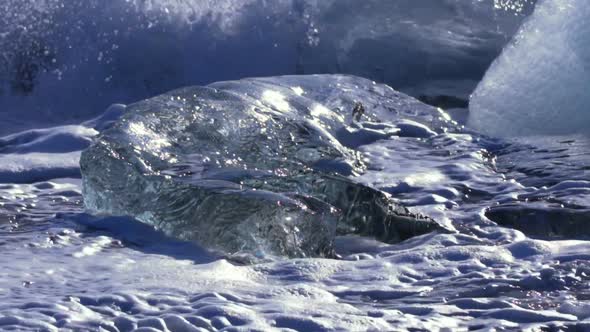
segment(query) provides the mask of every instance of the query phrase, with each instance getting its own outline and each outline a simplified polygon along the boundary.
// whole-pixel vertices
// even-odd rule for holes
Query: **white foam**
[[[0,183],[28,183],[66,177],[80,177],[79,167],[80,151],[67,153],[39,153],[17,154],[0,155]]]
[[[366,102],[367,116],[376,113],[384,122],[359,122],[356,129],[379,130],[381,139],[365,141],[359,149],[369,170],[356,179],[391,193],[393,198],[405,204],[421,203],[411,209],[428,214],[459,230],[450,234],[428,234],[393,245],[357,236],[339,237],[335,248],[344,259],[284,259],[252,265],[239,265],[234,257],[220,257],[193,243],[175,240],[129,217],[98,217],[83,213],[80,179],[59,179],[31,184],[0,184],[0,330],[62,331],[75,330],[145,331],[284,330],[408,330],[455,331],[483,329],[515,330],[588,329],[588,283],[590,279],[590,242],[577,240],[551,241],[531,239],[518,230],[499,227],[484,217],[485,208],[499,201],[511,202],[528,197],[542,205],[545,197],[566,202],[573,199],[586,210],[589,200],[584,198],[589,186],[583,168],[567,174],[570,178],[533,187],[507,180],[516,173],[500,174],[495,167],[506,167],[502,160],[488,161],[484,148],[493,143],[473,133],[447,133],[433,123],[434,110],[428,112],[414,100],[404,100],[398,103]],[[346,101],[322,100],[326,107],[350,109],[354,99],[369,101],[377,95],[397,94],[389,88],[363,80],[347,85],[352,78],[315,76],[257,80],[278,86],[300,86],[306,96],[318,99],[335,85],[350,86]],[[0,154],[0,169],[30,157],[38,163],[14,173],[26,179],[32,170],[40,170],[43,153],[49,165],[59,163],[68,154],[54,153],[50,144],[45,152],[25,152],[19,147],[65,129],[37,131],[29,141],[26,134],[13,135],[11,154]],[[503,156],[515,170],[534,173],[547,170],[529,159],[513,158],[520,148],[529,153],[529,147],[511,144]],[[401,116],[420,121],[433,133],[427,137],[401,137],[394,125]],[[584,150],[566,150],[549,171],[558,176],[580,157],[585,168]],[[540,145],[535,154],[540,158],[553,155],[549,145]]]
[[[94,136],[98,134],[96,130],[79,125],[30,130],[6,136],[0,138],[0,183],[29,183],[49,180],[57,178],[80,177],[79,166],[80,151],[85,148],[91,143]]]

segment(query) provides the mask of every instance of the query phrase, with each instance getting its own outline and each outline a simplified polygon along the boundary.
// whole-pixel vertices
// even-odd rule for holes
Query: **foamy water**
[[[427,214],[457,231],[450,234],[433,233],[391,245],[358,236],[342,236],[335,243],[341,259],[284,259],[244,266],[196,244],[173,239],[131,218],[91,216],[83,212],[80,179],[64,178],[24,184],[5,184],[0,187],[2,268],[0,311],[0,327],[10,330],[93,330],[128,331],[137,328],[165,331],[242,329],[253,330],[288,329],[301,331],[338,330],[386,330],[425,329],[486,330],[493,327],[516,329],[586,327],[590,299],[587,231],[588,195],[588,140],[583,137],[558,137],[521,141],[509,141],[487,138],[470,131],[451,129],[428,138],[396,136],[359,146],[369,166],[359,181],[388,192],[413,211]],[[67,142],[73,137],[84,138],[89,129],[67,127],[36,135],[21,134],[1,157],[15,159],[24,165],[39,152],[27,151],[31,145],[25,137],[34,137],[38,144],[50,138],[52,132],[70,132],[62,141]],[[365,89],[375,90],[370,80],[332,78],[355,86],[355,97],[363,98]],[[51,174],[51,164],[59,169],[64,162],[64,151],[46,151],[48,167],[42,173]],[[342,101],[322,98],[321,90],[293,89],[325,104],[328,108]],[[296,77],[266,81],[303,87],[314,79],[307,78],[298,85]],[[509,209],[509,217],[489,213],[488,209]],[[433,123],[429,113],[412,119],[426,123]],[[528,219],[518,211],[534,212],[538,219]],[[555,210],[565,219],[551,218]],[[1,181],[11,182],[10,174]]]

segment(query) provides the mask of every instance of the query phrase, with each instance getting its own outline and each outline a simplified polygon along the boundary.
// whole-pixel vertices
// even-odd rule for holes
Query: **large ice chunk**
[[[590,92],[590,23],[590,2],[583,0],[540,1],[533,15],[523,26],[513,41],[493,64],[471,98],[470,107],[471,113],[469,121],[472,126],[485,132],[498,135],[513,135],[547,133],[552,134],[579,132],[590,133]]]
[[[231,253],[243,251],[295,256],[330,255],[335,234],[354,233],[374,236],[383,241],[394,242],[439,228],[432,220],[410,214],[406,209],[396,205],[385,193],[356,182],[353,178],[364,171],[363,157],[354,147],[397,135],[424,133],[433,135],[451,125],[438,111],[383,85],[359,78],[344,76],[296,76],[216,83],[209,86],[184,88],[128,106],[126,114],[81,155],[85,205],[94,212],[131,215],[172,235]],[[359,100],[367,111],[353,122],[351,110]],[[431,119],[429,123],[415,123],[418,118]]]

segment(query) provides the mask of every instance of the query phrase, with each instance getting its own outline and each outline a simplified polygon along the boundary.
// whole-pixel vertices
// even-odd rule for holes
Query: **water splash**
[[[183,0],[116,0],[107,2],[96,0],[5,0],[0,5],[0,113],[4,120],[0,127],[0,132],[13,132],[33,126],[75,122],[91,117],[115,102],[128,103],[183,86],[244,77],[302,73],[350,73],[372,78],[416,95],[457,94],[465,97],[518,25],[525,12],[519,9],[497,10],[493,1],[431,1],[428,7],[418,6],[411,0],[391,2],[376,1],[290,0],[233,0],[211,1]],[[440,85],[451,86],[451,92],[440,92]]]

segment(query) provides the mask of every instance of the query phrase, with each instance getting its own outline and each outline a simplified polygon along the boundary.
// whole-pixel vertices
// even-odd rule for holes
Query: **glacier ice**
[[[119,121],[102,133],[100,137],[81,157],[85,204],[93,212],[133,216],[181,239],[195,240],[204,245],[231,253],[246,252],[298,256],[332,255],[332,243],[336,234],[357,234],[373,236],[385,242],[397,242],[412,236],[442,228],[429,218],[411,214],[384,193],[353,180],[366,169],[362,154],[353,149],[355,140],[367,144],[399,134],[411,135],[440,132],[454,125],[442,117],[439,110],[425,105],[386,86],[355,77],[327,76],[295,76],[222,82],[203,87],[184,88],[130,105]],[[352,121],[351,109],[358,100],[368,109],[359,121]]]
[[[515,30],[533,1],[529,0],[425,0],[418,3],[414,0],[381,1],[327,0],[149,0],[115,0],[107,2],[100,0],[5,0],[0,2],[0,112],[0,135],[32,128],[37,122],[45,126],[78,123],[95,115],[114,102],[131,103],[178,87],[246,77],[292,74],[347,73],[374,79],[415,96],[452,95],[464,100]],[[35,116],[22,117],[23,112]]]
[[[575,132],[590,133],[590,113],[588,109],[590,98],[588,91],[590,84],[590,27],[587,22],[590,18],[590,4],[583,0],[564,0],[562,1],[543,1],[538,4],[533,15],[527,20],[510,45],[506,47],[502,54],[493,64],[471,97],[469,122],[471,126],[489,134],[510,136],[540,134],[563,134]]]

